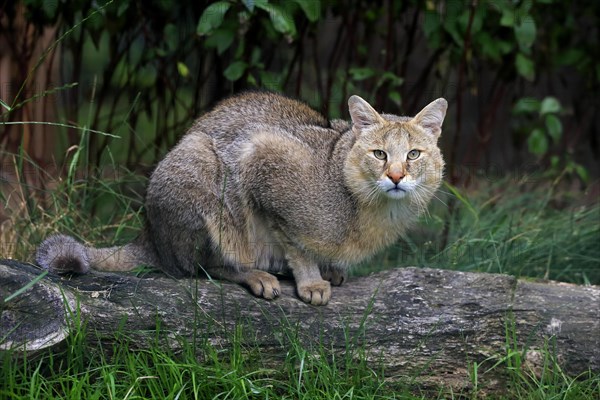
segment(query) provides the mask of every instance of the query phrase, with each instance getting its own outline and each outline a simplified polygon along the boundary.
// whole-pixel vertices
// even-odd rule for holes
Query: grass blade
[[[14,293],[4,299],[4,303],[7,303],[13,299],[17,297],[26,291],[42,279],[48,274],[48,271],[43,271],[42,273],[32,280],[26,284],[26,285],[19,289]]]

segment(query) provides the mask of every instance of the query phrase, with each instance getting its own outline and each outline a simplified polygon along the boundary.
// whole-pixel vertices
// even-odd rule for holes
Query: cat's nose
[[[405,175],[401,172],[397,172],[399,173],[388,173],[387,175],[390,180],[395,184],[398,184],[402,179]]]
[[[405,175],[404,170],[402,166],[395,165],[391,165],[388,170],[387,172],[387,176],[394,184],[398,184],[404,177]]]

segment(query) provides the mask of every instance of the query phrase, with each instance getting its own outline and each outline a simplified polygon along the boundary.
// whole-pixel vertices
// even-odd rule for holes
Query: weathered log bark
[[[588,371],[600,373],[600,287],[526,281],[503,275],[411,268],[395,269],[352,280],[344,286],[333,289],[332,301],[326,307],[313,307],[298,300],[291,282],[282,282],[282,295],[275,301],[259,300],[237,285],[200,279],[174,280],[157,274],[142,278],[123,274],[99,273],[70,277],[47,276],[7,302],[7,298],[43,272],[33,265],[0,259],[0,347],[32,351],[56,345],[66,339],[75,314],[104,341],[114,340],[116,331],[124,331],[136,346],[144,347],[156,342],[157,335],[168,346],[177,346],[179,342],[173,338],[191,339],[194,334],[209,335],[212,343],[226,346],[236,326],[240,326],[265,358],[283,360],[286,350],[282,330],[292,327],[308,349],[315,345],[343,353],[347,348],[349,337],[363,347],[375,367],[383,363],[387,377],[396,378],[422,373],[423,379],[463,388],[469,384],[469,365],[485,363],[477,378],[491,389],[503,386],[500,368],[481,375],[486,365],[490,367],[511,348],[526,349],[530,366],[535,369],[541,350],[550,346],[564,372],[575,375]],[[160,320],[160,334],[155,333]]]

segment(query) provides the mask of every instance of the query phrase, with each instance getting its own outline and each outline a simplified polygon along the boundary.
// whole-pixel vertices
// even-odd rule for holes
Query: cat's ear
[[[383,118],[379,114],[376,110],[372,107],[363,99],[357,95],[353,95],[348,99],[349,112],[354,126],[360,130],[364,130],[376,125],[384,122]]]
[[[418,125],[428,133],[434,136],[436,139],[440,136],[442,124],[445,117],[448,104],[446,100],[442,98],[440,98],[430,103],[413,118],[412,122]]]

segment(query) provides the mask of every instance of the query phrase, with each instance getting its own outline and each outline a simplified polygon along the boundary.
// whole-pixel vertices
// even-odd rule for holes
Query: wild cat
[[[69,236],[51,235],[37,249],[36,260],[42,267],[58,273],[86,273],[90,268],[107,271],[127,271],[141,264],[152,265],[175,277],[197,276],[200,271],[247,286],[254,295],[271,300],[280,294],[280,285],[273,273],[292,273],[298,294],[303,301],[315,305],[326,305],[331,298],[331,285],[342,285],[348,268],[396,242],[425,209],[441,182],[444,162],[437,144],[448,103],[440,97],[411,118],[379,113],[359,96],[351,96],[348,101],[351,122],[327,119],[303,103],[275,93],[249,92],[226,99],[197,120],[181,140],[157,166],[150,178],[145,203],[146,227],[138,239],[121,247],[99,248],[85,246]]]

